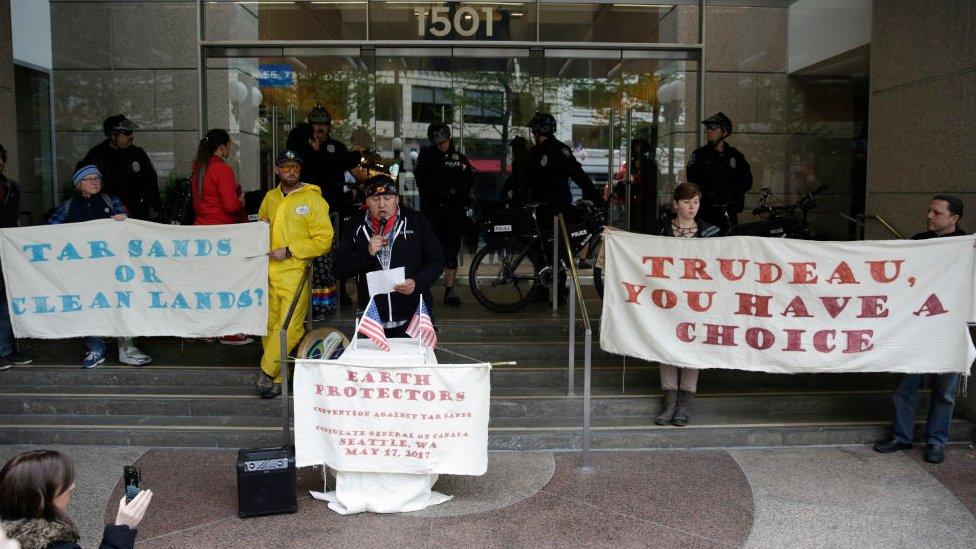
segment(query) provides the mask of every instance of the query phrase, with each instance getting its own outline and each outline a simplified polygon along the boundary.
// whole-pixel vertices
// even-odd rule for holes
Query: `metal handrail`
[[[590,459],[591,396],[591,366],[592,344],[592,329],[586,303],[583,297],[578,273],[572,254],[572,249],[564,217],[560,212],[558,219],[561,234],[567,257],[567,262],[572,280],[569,290],[569,364],[570,396],[572,395],[575,376],[573,369],[575,357],[575,312],[577,297],[579,297],[580,312],[584,329],[584,359],[582,452],[580,470],[585,471],[592,471]]]
[[[309,275],[311,271],[311,260],[304,270],[300,283],[297,288],[286,316],[279,331],[280,353],[280,374],[282,378],[282,406],[283,428],[283,446],[290,446],[291,440],[289,410],[289,366],[292,361],[288,357],[287,332],[302,292],[309,282]],[[309,312],[311,309],[311,304],[309,304]]]

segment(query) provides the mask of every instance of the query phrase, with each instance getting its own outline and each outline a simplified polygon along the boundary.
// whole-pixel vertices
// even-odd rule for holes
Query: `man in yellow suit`
[[[257,389],[262,398],[273,398],[281,394],[280,359],[280,344],[279,333],[304,273],[312,259],[329,251],[333,241],[333,230],[329,216],[329,207],[318,186],[300,182],[302,158],[290,150],[284,150],[276,160],[275,172],[280,184],[266,194],[260,207],[258,217],[270,225],[269,293],[267,334],[262,338],[264,353],[261,360],[261,372],[258,377]],[[287,343],[289,350],[298,344],[303,334],[303,323],[309,303],[307,285],[301,292],[287,331]]]

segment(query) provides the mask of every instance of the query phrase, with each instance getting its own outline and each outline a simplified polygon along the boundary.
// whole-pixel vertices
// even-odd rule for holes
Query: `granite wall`
[[[17,131],[14,86],[13,52],[10,27],[11,23],[10,0],[0,0],[0,143],[8,150],[8,159],[5,172],[7,176],[15,180],[19,179],[17,156]]]

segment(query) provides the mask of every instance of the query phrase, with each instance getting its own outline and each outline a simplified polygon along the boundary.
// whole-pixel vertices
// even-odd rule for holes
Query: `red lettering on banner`
[[[793,267],[794,274],[791,284],[813,284],[817,282],[818,277],[815,271],[816,266],[816,262],[797,262],[789,264]]]
[[[843,332],[847,337],[847,345],[843,353],[859,353],[873,349],[873,345],[871,338],[873,335],[873,330],[844,330]]]
[[[462,392],[457,392],[455,396],[457,401],[463,401],[464,399],[465,394],[462,390]]]
[[[357,377],[355,373],[355,372],[350,369],[351,370],[346,370],[347,378],[348,381],[353,382],[357,382]]]
[[[720,271],[724,278],[730,281],[737,281],[745,277],[746,267],[750,260],[742,259],[735,259],[737,260],[719,258],[718,260],[720,268]],[[741,271],[736,275],[733,271],[733,262],[738,262]]]
[[[747,329],[745,335],[747,344],[752,347],[759,350],[765,350],[771,347],[775,341],[775,336],[770,330],[762,328],[754,327]]]
[[[676,330],[676,335],[679,340],[686,343],[694,341],[695,337],[692,333],[695,325],[692,323],[686,322],[682,322],[677,325]]]
[[[806,352],[806,350],[802,348],[802,342],[801,337],[805,330],[793,329],[785,329],[784,331],[787,335],[787,346],[782,351],[799,352]]]
[[[321,395],[324,389],[324,386],[320,384],[316,384],[315,387],[315,394],[317,395]]]
[[[829,353],[835,349],[833,342],[836,332],[833,330],[823,330],[815,332],[813,340],[814,348],[818,351],[824,353]]]
[[[772,263],[761,263],[757,262],[756,264],[759,270],[758,277],[756,282],[761,283],[768,284],[776,282],[781,278],[783,273],[782,269],[779,265]]]
[[[737,326],[706,324],[707,333],[703,344],[727,346],[738,346],[734,341],[734,336]]]
[[[659,289],[653,291],[651,294],[652,303],[663,309],[670,309],[676,306],[677,302],[677,296],[672,291],[668,290]]]
[[[781,316],[786,316],[812,318],[813,315],[809,313],[805,303],[800,296],[795,296],[781,314]]]
[[[328,396],[332,397],[333,396],[337,397],[340,396],[340,391],[339,393],[338,387],[330,385],[329,387],[328,385]]]
[[[935,316],[949,312],[944,307],[938,297],[934,293],[929,295],[924,304],[917,310],[913,311],[913,315],[918,316],[926,315],[923,316]]]
[[[820,299],[829,314],[830,314],[831,318],[836,318],[844,309],[850,300],[850,297],[842,297],[844,298],[836,297],[820,297]]]
[[[680,279],[689,280],[712,280],[712,277],[705,272],[706,264],[705,260],[694,258],[682,258],[681,260],[684,264],[684,274]]]
[[[881,318],[888,317],[890,311],[884,307],[888,296],[880,295],[878,296],[861,296],[857,297],[861,300],[861,314],[856,318]]]
[[[854,275],[850,267],[846,261],[841,261],[827,280],[827,283],[834,284],[836,279],[838,284],[859,284]]]
[[[735,293],[739,298],[739,310],[734,314],[752,316],[765,317],[767,318],[772,316],[768,311],[770,301],[772,296],[755,295],[744,293]]]
[[[900,275],[901,266],[904,262],[904,260],[882,260],[880,261],[867,261],[866,263],[869,265],[872,278],[877,282],[882,283],[889,283],[895,281]],[[886,264],[890,263],[894,265],[894,273],[890,276],[887,275]]]
[[[689,307],[696,312],[707,312],[711,307],[713,302],[713,298],[716,292],[712,291],[713,292],[688,291],[686,293]],[[702,294],[708,297],[707,304],[701,304],[701,298]]]
[[[662,278],[666,279],[670,278],[664,272],[664,264],[673,264],[674,261],[672,257],[644,256],[642,259],[642,264],[646,264],[650,259],[651,263],[651,272],[647,276],[651,278]]]
[[[625,302],[630,303],[637,304],[639,296],[646,287],[645,285],[636,285],[626,282],[622,282],[626,290],[628,295]]]

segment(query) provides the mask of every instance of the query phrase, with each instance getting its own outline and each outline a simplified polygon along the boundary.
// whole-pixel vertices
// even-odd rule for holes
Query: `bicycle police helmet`
[[[103,123],[103,129],[104,135],[108,137],[114,132],[133,132],[136,125],[123,114],[118,114],[106,118]]]
[[[529,124],[530,129],[534,135],[543,135],[552,136],[556,130],[556,121],[553,115],[549,113],[536,112]]]
[[[732,122],[724,113],[718,111],[718,113],[700,122],[704,125],[708,125],[712,124],[717,125],[728,134],[731,134],[733,129]]]
[[[325,108],[320,104],[316,104],[309,112],[307,118],[309,123],[314,124],[331,124],[332,120],[331,116]]]
[[[442,122],[435,122],[430,124],[427,131],[427,135],[432,144],[437,145],[443,142],[451,139],[451,131],[448,125]]]

